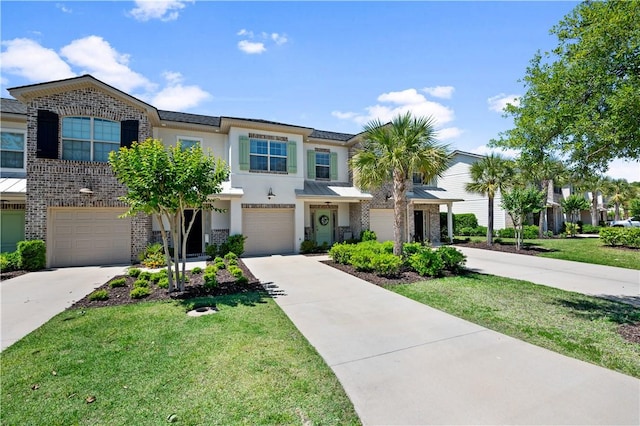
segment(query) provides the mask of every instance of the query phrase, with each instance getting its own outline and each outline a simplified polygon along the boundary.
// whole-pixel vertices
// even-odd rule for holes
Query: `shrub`
[[[210,264],[205,267],[204,273],[215,273],[220,269],[218,266],[218,264]]]
[[[337,263],[342,264],[350,264],[350,260],[352,252],[356,249],[356,245],[347,243],[342,243],[334,244],[329,251],[329,257]]]
[[[214,258],[217,256],[218,252],[218,246],[215,244],[209,244],[205,246],[205,251],[208,257],[213,258]]]
[[[216,272],[206,272],[203,276],[204,282],[203,286],[207,289],[212,289],[218,286],[217,275],[216,277]]]
[[[483,226],[478,226],[474,228],[472,228],[472,236],[486,236],[488,231],[487,227]]]
[[[156,283],[160,281],[163,278],[167,278],[168,274],[167,270],[165,269],[152,273],[150,278],[152,282]]]
[[[300,247],[300,251],[302,254],[306,254],[315,252],[317,248],[317,245],[315,241],[311,240],[305,240],[301,243]]]
[[[435,277],[441,275],[444,268],[444,264],[440,256],[433,250],[427,249],[428,250],[423,250],[418,253],[414,254],[408,258],[408,264],[419,274],[423,276],[430,276]]]
[[[470,236],[474,235],[473,230],[473,228],[467,227],[461,227],[456,234],[458,235],[465,236]]]
[[[121,287],[125,287],[126,285],[126,278],[122,277],[121,278],[117,278],[112,280],[109,282],[109,286],[112,288]]]
[[[384,276],[397,276],[399,272],[402,265],[402,259],[398,256],[388,253],[380,253],[373,256],[371,260],[371,266],[376,274]]]
[[[141,279],[137,279],[134,283],[133,286],[134,288],[139,287],[149,287],[150,285],[149,281]]]
[[[14,271],[20,269],[20,257],[19,252],[15,251],[13,252],[7,252],[0,254],[0,270],[4,272]]]
[[[130,268],[128,271],[128,275],[135,278],[139,276],[142,271],[140,269],[136,268]]]
[[[36,271],[45,268],[46,264],[46,247],[44,241],[40,240],[31,240],[27,241],[21,241],[17,243],[17,251],[19,254],[19,268],[29,271]]]
[[[130,295],[131,298],[136,299],[140,299],[145,297],[151,294],[151,290],[147,287],[135,287],[135,288],[131,290]]]
[[[515,238],[515,229],[513,228],[504,228],[506,229],[501,229],[496,231],[497,236],[500,238]]]
[[[221,244],[218,250],[218,254],[222,256],[226,255],[227,253],[232,252],[238,256],[241,256],[244,252],[244,243],[246,239],[245,235],[239,234],[229,236],[225,242]]]
[[[248,277],[242,276],[236,280],[236,284],[243,285],[245,285],[249,283]]]
[[[453,247],[447,246],[440,246],[436,251],[437,255],[439,256],[442,261],[444,269],[448,270],[452,272],[457,273],[461,270],[466,262],[466,256],[461,252]]]
[[[371,241],[377,241],[377,236],[374,231],[368,230],[363,230],[360,235],[360,239],[362,242]]]
[[[523,239],[537,239],[539,235],[539,230],[538,226],[534,225],[525,225],[523,228]]]
[[[142,264],[149,268],[157,268],[162,266],[166,264],[163,247],[162,243],[154,243],[149,245],[137,256]]]
[[[564,225],[565,230],[565,234],[568,236],[573,236],[577,235],[579,231],[579,227],[578,224],[567,222],[565,222]]]
[[[87,298],[91,301],[103,301],[108,299],[109,298],[107,289],[100,289],[102,290],[97,290],[91,293]]]
[[[600,229],[600,226],[594,226],[590,224],[584,224],[582,228],[582,233],[587,234],[595,234],[599,233]]]
[[[640,248],[640,228],[625,228],[623,232],[623,244],[628,247],[635,248]]]
[[[423,244],[421,243],[416,242],[414,243],[404,243],[403,246],[403,256],[408,257],[416,253],[417,253],[424,248]]]
[[[228,269],[229,273],[235,278],[239,278],[243,276],[243,272],[239,267],[235,265],[231,265]]]
[[[460,234],[459,230],[463,228],[469,228],[473,229],[478,227],[478,222],[475,214],[471,213],[464,213],[462,214],[455,214],[453,220],[454,229],[454,233],[458,235],[467,235],[465,234]],[[446,217],[444,222],[446,225]]]
[[[388,253],[392,254],[393,252],[394,242],[392,241],[386,241],[381,243],[380,244],[380,252],[383,253]]]
[[[149,271],[142,271],[138,276],[139,279],[143,280],[150,281],[152,277],[152,273]]]
[[[369,272],[373,270],[372,258],[378,254],[371,250],[364,249],[360,249],[355,251],[351,254],[350,263],[353,266],[359,271]]]
[[[169,280],[167,276],[164,277],[158,280],[157,285],[160,288],[167,289],[169,286]]]
[[[201,267],[194,267],[191,271],[192,274],[201,274],[203,270],[202,269]]]
[[[640,248],[640,228],[609,227],[601,229],[599,235],[603,244],[610,246],[625,246],[633,248]]]

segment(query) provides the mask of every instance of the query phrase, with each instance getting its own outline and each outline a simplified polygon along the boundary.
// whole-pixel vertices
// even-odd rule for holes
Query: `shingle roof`
[[[220,127],[220,117],[200,115],[196,114],[185,113],[161,110],[157,110],[162,121],[163,120],[186,123],[197,124],[212,126],[216,127]]]
[[[353,138],[355,135],[351,134],[326,131],[318,130],[314,130],[309,137],[314,138],[329,140],[341,141],[345,142]]]
[[[5,113],[22,114],[26,114],[27,112],[26,106],[17,100],[16,99],[2,98],[0,100],[0,112]]]

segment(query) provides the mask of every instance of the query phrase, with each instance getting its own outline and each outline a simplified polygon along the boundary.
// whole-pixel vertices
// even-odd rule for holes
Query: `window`
[[[437,176],[432,178],[429,182],[424,182],[424,177],[422,173],[416,172],[417,173],[413,173],[413,178],[412,178],[414,186],[415,185],[424,185],[430,187],[437,187]]]
[[[19,169],[23,170],[25,167],[25,136],[24,132],[14,131],[1,131],[0,161],[0,165],[2,168],[13,169]]]
[[[326,152],[316,152],[315,156],[316,160],[315,159],[316,164],[315,169],[316,167],[316,179],[324,180],[323,179],[330,180],[330,153]]]
[[[68,160],[86,161],[107,162],[110,151],[116,151],[120,148],[121,122],[89,117],[65,117],[62,121],[62,137],[63,149],[62,158]]]
[[[287,142],[276,141],[250,138],[250,154],[249,158],[250,162],[249,167],[250,171],[265,171],[283,173],[287,173]]]
[[[182,149],[188,149],[197,145],[203,146],[202,145],[202,139],[200,138],[188,137],[178,137],[177,141],[181,144]]]

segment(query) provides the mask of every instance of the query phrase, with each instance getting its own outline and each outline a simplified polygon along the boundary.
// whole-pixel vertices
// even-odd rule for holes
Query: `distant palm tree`
[[[488,197],[488,212],[487,245],[493,245],[494,209],[494,200],[497,193],[502,192],[511,185],[511,180],[514,175],[513,162],[497,154],[492,154],[473,164],[470,169],[471,182],[467,183],[466,188],[467,191],[480,194]]]
[[[633,197],[633,193],[631,185],[627,181],[626,179],[614,179],[607,182],[605,189],[605,192],[608,197],[609,203],[614,205],[615,219],[616,221],[621,220],[620,210],[620,206]]]
[[[377,188],[391,179],[393,183],[394,217],[394,254],[398,255],[402,254],[402,244],[406,241],[405,234],[406,197],[407,183],[414,173],[422,173],[425,182],[442,175],[449,165],[451,154],[447,146],[437,143],[433,117],[414,117],[408,112],[392,119],[390,123],[384,124],[377,119],[365,124],[362,146],[350,160],[350,166],[354,172],[355,184],[363,188]]]

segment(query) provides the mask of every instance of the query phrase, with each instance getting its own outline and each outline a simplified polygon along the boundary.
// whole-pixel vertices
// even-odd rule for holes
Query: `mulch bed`
[[[198,297],[217,296],[260,291],[264,291],[264,287],[239,258],[238,265],[249,282],[245,284],[236,284],[236,279],[225,269],[217,271],[218,286],[213,289],[208,289],[203,286],[204,281],[203,274],[192,274],[188,270],[185,275],[190,279],[185,285],[185,291],[169,293],[167,289],[160,288],[154,284],[150,285],[151,294],[141,299],[132,299],[129,294],[133,288],[133,284],[136,279],[127,275],[120,275],[113,278],[95,290],[105,289],[109,294],[109,299],[102,301],[90,301],[88,295],[73,304],[70,309],[78,308],[95,307],[114,306],[138,303],[148,301],[177,300],[183,300]],[[113,288],[108,285],[111,280],[122,277],[126,278],[126,286]]]
[[[640,344],[640,322],[633,324],[627,324],[621,325],[618,329],[618,333],[625,339],[631,342]]]
[[[471,248],[481,249],[497,251],[509,253],[536,256],[540,254],[553,251],[545,248],[528,246],[526,243],[522,246],[520,250],[517,250],[515,244],[511,244],[495,243],[491,246],[487,245],[486,241],[482,242],[470,242],[456,242],[454,246],[468,247]]]
[[[16,270],[18,271],[14,271],[4,272],[0,273],[0,281],[8,280],[9,279],[22,275],[26,274],[28,271],[22,270]]]

